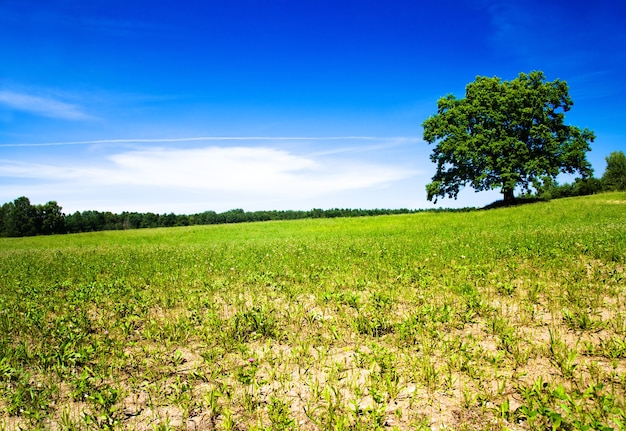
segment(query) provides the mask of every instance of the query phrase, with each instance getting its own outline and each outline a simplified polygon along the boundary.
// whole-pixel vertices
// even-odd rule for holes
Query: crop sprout
[[[349,219],[321,219],[96,233],[0,240],[0,430],[59,430],[242,430],[511,429],[616,430],[625,427],[626,359],[626,193],[613,193],[469,213],[425,213]]]

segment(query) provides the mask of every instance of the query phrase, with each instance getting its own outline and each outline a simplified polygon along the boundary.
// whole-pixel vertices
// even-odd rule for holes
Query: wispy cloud
[[[92,118],[81,110],[79,106],[61,101],[54,98],[45,97],[6,90],[0,90],[0,104],[4,105],[11,109],[46,117],[68,120],[84,120]]]
[[[57,146],[88,145],[113,144],[173,143],[199,142],[256,141],[356,141],[385,142],[383,145],[398,145],[408,143],[422,142],[422,139],[417,137],[385,137],[363,136],[329,136],[323,137],[283,136],[200,136],[198,137],[164,138],[142,138],[120,139],[108,139],[76,141],[51,142],[33,143],[10,143],[0,144],[0,147],[34,147]],[[340,149],[329,152],[331,153],[342,152],[345,150]],[[381,148],[379,143],[375,148]]]
[[[409,169],[360,161],[342,161],[330,159],[320,159],[298,155],[279,149],[260,147],[208,147],[193,149],[154,149],[123,152],[106,157],[109,163],[94,162],[77,166],[73,162],[67,165],[33,164],[21,162],[0,161],[2,176],[37,179],[53,182],[79,181],[81,185],[104,186],[145,186],[260,193],[277,194],[291,193],[296,190],[310,194],[324,193],[328,191],[367,187],[405,178],[416,173]]]
[[[226,199],[233,206],[249,208],[251,202],[257,202],[256,207],[265,204],[266,209],[303,206],[303,202],[311,202],[306,206],[313,207],[317,199],[336,194],[386,187],[395,182],[416,176],[420,172],[411,166],[362,160],[298,154],[278,148],[243,146],[209,146],[189,149],[155,148],[118,152],[99,160],[83,161],[78,164],[71,161],[61,164],[41,163],[37,164],[0,160],[0,176],[33,185],[38,184],[55,195],[49,198],[63,202],[63,197],[57,193],[67,193],[73,196],[84,196],[86,202],[95,195],[115,196],[116,203],[101,203],[110,209],[119,207],[123,200],[126,209],[141,207],[173,207],[180,199],[194,200],[205,209],[213,207],[212,203]],[[194,209],[179,209],[180,212],[190,212]]]

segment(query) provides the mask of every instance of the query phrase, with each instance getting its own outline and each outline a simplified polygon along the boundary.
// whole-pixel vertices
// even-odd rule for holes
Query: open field
[[[296,221],[110,232],[0,240],[0,429],[90,429],[181,430],[234,429],[277,430],[468,429],[620,429],[626,425],[626,193],[612,193],[485,211]]]

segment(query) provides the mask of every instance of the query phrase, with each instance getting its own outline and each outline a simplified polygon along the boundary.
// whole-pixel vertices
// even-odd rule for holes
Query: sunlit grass
[[[11,429],[339,429],[619,429],[626,421],[626,312],[624,266],[626,259],[626,193],[614,193],[486,211],[314,220],[127,231],[0,240],[0,428]]]

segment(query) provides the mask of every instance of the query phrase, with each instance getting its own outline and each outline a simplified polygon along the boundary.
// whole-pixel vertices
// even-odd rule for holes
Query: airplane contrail
[[[18,143],[0,144],[0,147],[32,147],[55,146],[83,145],[106,144],[133,143],[175,143],[180,142],[217,141],[322,141],[345,140],[360,140],[379,141],[390,140],[413,141],[419,141],[421,138],[411,137],[385,137],[363,136],[347,136],[313,137],[293,136],[289,137],[263,136],[240,137],[234,136],[205,136],[201,137],[167,138],[147,138],[113,139],[92,140],[78,141],[38,143]]]

